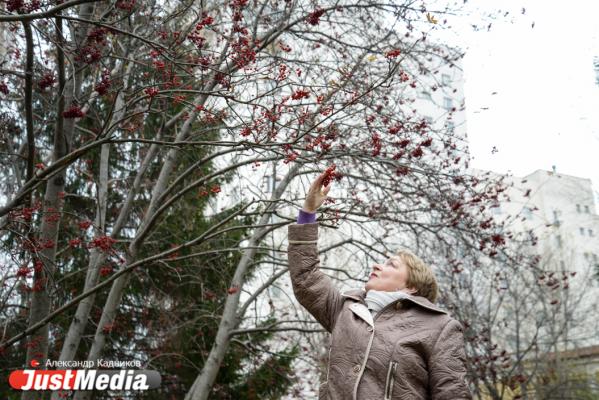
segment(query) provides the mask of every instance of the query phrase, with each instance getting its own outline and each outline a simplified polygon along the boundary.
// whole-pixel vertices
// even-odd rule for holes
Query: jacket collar
[[[351,289],[341,293],[342,296],[345,297],[361,302],[365,302],[366,291],[363,289]]]
[[[411,295],[405,299],[415,304],[424,308],[435,312],[448,314],[448,312],[438,307],[431,302],[427,298],[420,296]],[[350,289],[340,294],[343,296],[355,300],[362,303],[365,303],[366,290],[362,288],[363,289]]]

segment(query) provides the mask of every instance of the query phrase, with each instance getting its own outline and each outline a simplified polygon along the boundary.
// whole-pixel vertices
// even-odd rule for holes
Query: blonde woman
[[[318,224],[315,220],[315,211],[322,205],[332,185],[322,186],[326,173],[322,173],[312,184],[296,224],[288,225],[288,261],[295,297],[331,335],[326,381],[320,384],[319,399],[347,400],[388,399],[410,400],[414,399],[448,400],[471,399],[471,394],[465,381],[466,368],[462,325],[435,305],[438,289],[434,273],[419,257],[404,249],[380,264],[375,264],[365,288],[341,293],[333,284],[330,278],[319,270],[319,259],[317,247]]]

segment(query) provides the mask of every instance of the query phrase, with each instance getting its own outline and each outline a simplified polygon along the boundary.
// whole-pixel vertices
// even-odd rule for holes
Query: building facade
[[[531,250],[541,257],[540,266],[562,281],[554,297],[564,309],[565,318],[569,319],[568,328],[563,334],[557,349],[564,351],[584,348],[599,345],[599,308],[596,301],[599,295],[599,216],[597,215],[591,180],[559,173],[555,171],[538,170],[524,177],[507,177],[509,201],[501,201],[495,212],[497,219],[506,221],[510,218],[509,227],[513,232],[520,233],[533,232],[538,239],[537,245]]]

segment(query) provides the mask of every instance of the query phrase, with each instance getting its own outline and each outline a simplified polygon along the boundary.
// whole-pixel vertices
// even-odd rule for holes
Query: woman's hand
[[[333,180],[330,181],[326,187],[322,188],[322,184],[327,172],[325,171],[320,174],[314,181],[311,186],[305,200],[304,205],[302,209],[307,212],[314,213],[323,203],[326,198],[329,191],[332,185]]]

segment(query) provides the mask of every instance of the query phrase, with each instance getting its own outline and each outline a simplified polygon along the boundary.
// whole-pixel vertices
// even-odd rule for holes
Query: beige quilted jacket
[[[345,400],[388,399],[415,400],[419,399],[446,400],[472,399],[471,394],[465,381],[466,370],[462,325],[424,297],[413,296],[389,304],[373,317],[364,302],[365,290],[356,290],[340,293],[329,278],[319,270],[319,258],[317,250],[318,222],[305,224],[293,224],[288,226],[288,262],[295,296],[298,300],[332,336],[325,382],[320,384],[319,399]]]

